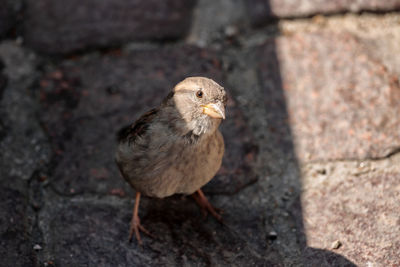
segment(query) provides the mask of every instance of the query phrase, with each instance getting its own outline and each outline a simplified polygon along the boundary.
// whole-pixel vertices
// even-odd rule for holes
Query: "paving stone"
[[[228,80],[237,99],[246,116],[246,122],[251,128],[259,149],[257,156],[258,161],[255,170],[260,174],[257,183],[224,200],[222,205],[217,202],[218,206],[224,208],[227,224],[232,227],[242,236],[247,237],[247,242],[255,249],[261,250],[261,255],[273,255],[277,252],[280,257],[275,258],[271,266],[354,266],[349,260],[337,253],[324,249],[312,248],[307,246],[307,237],[304,232],[302,208],[300,200],[302,187],[301,182],[302,174],[296,156],[290,129],[283,90],[279,89],[280,80],[279,65],[275,54],[269,54],[269,63],[270,77],[275,83],[270,82],[276,89],[275,95],[266,97],[257,75],[256,67],[261,57],[254,52],[256,48],[252,47],[247,50],[241,51],[239,55],[229,55],[234,59],[232,71],[228,72]],[[269,100],[273,107],[265,105],[264,100],[273,97]],[[276,233],[276,237],[271,238],[270,232]]]
[[[376,12],[400,10],[400,0],[394,0],[383,1],[375,0],[347,1],[346,0],[332,1],[310,0],[295,1],[295,0],[251,0],[246,2],[250,19],[254,25],[261,25],[272,19],[277,18],[308,17],[307,16],[318,14],[329,14],[347,12],[374,11]]]
[[[270,129],[277,137],[276,142],[289,142],[293,137],[296,148],[297,156],[304,161],[348,159],[382,158],[397,150],[400,145],[399,117],[400,107],[400,88],[397,75],[388,71],[384,65],[369,54],[368,50],[364,49],[363,44],[350,34],[343,33],[317,32],[308,34],[296,34],[280,37],[275,41],[271,40],[266,42],[258,56],[262,59],[259,65],[265,98],[265,105],[270,115],[285,114],[279,111],[286,108],[288,112],[288,118],[277,116]],[[280,68],[281,77],[274,76],[273,68]],[[291,134],[284,126],[288,120],[291,126]],[[280,101],[282,92],[276,88],[283,88],[284,102]],[[273,59],[276,52],[279,64]]]
[[[0,100],[2,99],[4,88],[6,87],[7,83],[7,77],[4,72],[3,74],[4,65],[0,59]]]
[[[0,248],[1,266],[33,266],[35,259],[34,253],[30,245],[31,241],[30,242],[29,223],[26,215],[27,203],[27,199],[22,190],[15,189],[11,188],[4,179],[2,176],[2,184],[0,187]],[[20,189],[24,188],[21,185]]]
[[[203,266],[210,265],[224,265],[241,266],[245,265],[258,266],[268,265],[268,260],[255,253],[247,244],[245,238],[241,238],[229,229],[212,220],[202,220],[200,211],[193,200],[189,198],[183,199],[174,197],[162,200],[153,200],[146,202],[141,206],[142,222],[150,232],[158,238],[153,239],[143,235],[143,247],[139,247],[136,241],[128,242],[128,230],[131,213],[131,203],[121,203],[111,200],[93,201],[87,200],[60,201],[53,198],[52,205],[41,214],[41,223],[47,230],[46,244],[44,248],[48,256],[44,256],[44,262],[52,262],[58,266],[72,265],[77,266],[87,265],[106,266],[143,266],[166,265],[170,266],[189,265]]]
[[[0,149],[2,152],[0,155],[0,176],[13,180],[16,179],[28,180],[36,170],[45,165],[49,156],[49,146],[47,138],[41,128],[35,114],[39,105],[34,100],[32,94],[29,90],[37,77],[39,73],[34,69],[37,63],[37,59],[34,55],[11,42],[7,42],[0,45],[0,58],[4,63],[3,75],[7,77],[7,85],[4,89],[0,104],[0,123],[2,130],[0,130]]]
[[[243,64],[243,70],[228,75],[237,77],[229,82],[238,89],[231,94],[228,105],[228,119],[222,124],[227,150],[220,173],[204,188],[212,204],[223,209],[226,226],[221,226],[214,219],[202,220],[200,211],[191,198],[176,196],[161,200],[145,198],[141,200],[140,214],[143,225],[159,238],[154,240],[143,235],[144,247],[126,241],[132,208],[131,190],[119,175],[114,163],[115,135],[119,128],[135,120],[138,115],[157,104],[173,85],[188,75],[206,75],[218,81],[230,90],[222,71],[220,58],[210,51],[186,46],[128,52],[116,50],[103,54],[82,56],[58,63],[43,61],[43,74],[36,87],[41,106],[40,119],[51,142],[53,156],[47,176],[32,179],[32,174],[46,164],[49,156],[47,139],[37,123],[36,107],[29,94],[38,74],[33,56],[14,45],[0,46],[0,59],[6,66],[0,73],[0,89],[3,80],[4,91],[0,109],[0,165],[0,203],[1,265],[15,266],[41,265],[54,266],[198,265],[233,266],[345,266],[394,265],[399,257],[398,226],[399,171],[391,168],[400,162],[386,161],[377,172],[373,167],[354,173],[355,166],[343,167],[351,173],[344,175],[332,171],[337,165],[327,168],[323,163],[314,176],[301,171],[295,155],[305,161],[311,161],[374,157],[384,157],[398,149],[399,137],[396,130],[399,98],[397,76],[382,65],[378,54],[365,49],[363,41],[345,33],[292,34],[268,41],[259,49],[250,48],[258,63],[254,77],[251,69],[254,64]],[[44,53],[70,53],[81,49],[117,45],[133,40],[152,39],[161,32],[174,33],[160,38],[180,38],[189,24],[176,25],[177,21],[189,20],[192,1],[177,9],[183,17],[166,23],[162,13],[156,23],[169,28],[149,28],[141,14],[135,16],[145,22],[139,37],[128,28],[134,24],[128,17],[122,26],[111,19],[89,25],[99,13],[100,21],[109,14],[87,11],[93,0],[83,4],[74,0],[71,5],[82,6],[82,14],[64,4],[27,0],[26,36],[35,28],[37,35],[26,39],[29,45]],[[103,1],[101,8],[118,12],[133,3]],[[30,206],[36,209],[39,216],[38,229],[33,225],[29,214]],[[149,11],[156,1],[144,2],[137,2]],[[67,14],[84,21],[70,22]],[[244,187],[256,181],[255,170],[261,176],[253,186]],[[376,4],[386,6],[396,2],[385,1]],[[359,0],[353,8],[365,4]],[[42,189],[42,180],[50,185]],[[331,247],[336,240],[342,246]],[[225,21],[224,15],[214,21]],[[211,39],[220,46],[220,39]]]
[[[87,48],[117,46],[133,40],[156,40],[173,39],[182,37],[190,27],[191,12],[196,0],[170,0],[161,2],[154,0],[136,0],[132,1],[116,0],[99,1],[93,0],[83,2],[76,0],[66,2],[46,0],[27,0],[24,17],[24,39],[29,46],[42,53],[51,54],[69,53]]]
[[[65,194],[89,193],[87,192],[115,193],[130,192],[130,189],[120,176],[114,161],[114,153],[116,146],[116,132],[122,127],[132,122],[145,111],[159,104],[176,83],[188,76],[204,75],[222,83],[221,63],[215,55],[209,51],[186,46],[174,48],[157,50],[146,50],[128,53],[108,55],[66,62],[44,75],[40,82],[39,92],[42,105],[41,119],[52,141],[55,156],[53,160],[52,183],[59,192]],[[256,178],[250,167],[256,156],[256,149],[252,143],[251,135],[245,127],[244,119],[233,99],[230,99],[227,114],[231,114],[223,125],[227,153],[225,155],[223,168],[206,191],[213,193],[232,193],[249,183],[254,182]]]
[[[34,115],[37,105],[27,91],[34,81],[37,74],[34,68],[37,59],[30,53],[10,42],[0,43],[0,59],[3,63],[2,77],[8,81],[4,85],[0,106],[0,205],[0,266],[33,266],[36,262],[35,254],[33,250],[32,240],[34,220],[30,206],[28,192],[28,182],[37,170],[45,164],[48,157],[48,143]]]
[[[324,248],[340,254],[351,260],[358,266],[396,266],[400,257],[400,243],[399,239],[400,233],[398,211],[400,207],[398,200],[400,196],[400,173],[386,170],[380,171],[367,171],[367,173],[339,174],[343,167],[336,166],[333,172],[323,175],[306,175],[304,182],[304,191],[302,197],[304,219],[308,243],[312,247]],[[336,250],[331,246],[337,240],[342,244]]]
[[[0,7],[1,5],[0,12],[0,38],[2,38],[7,35],[7,33],[11,30],[13,26],[15,26],[17,19],[17,14],[21,6],[21,1],[17,0],[0,0]]]

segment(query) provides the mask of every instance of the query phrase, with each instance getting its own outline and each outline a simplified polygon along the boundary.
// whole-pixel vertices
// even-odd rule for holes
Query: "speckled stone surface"
[[[250,1],[245,1],[249,12],[251,21],[255,25],[262,25],[272,19],[281,18],[305,17],[318,14],[330,14],[348,12],[356,12],[367,11],[378,12],[398,10],[400,9],[400,0],[394,0],[383,1],[375,0],[348,1],[344,0],[332,1],[310,0],[302,0],[298,1],[294,0],[248,0]]]
[[[68,53],[89,48],[117,46],[132,40],[154,40],[175,39],[183,36],[188,30],[190,26],[191,14],[195,1],[191,0],[169,0],[164,2],[140,0],[129,1],[119,0],[108,0],[99,2],[95,0],[85,1],[73,0],[68,2],[43,0],[38,1],[30,0],[25,3],[24,26],[23,37],[28,45],[39,52],[47,54],[57,54]]]
[[[259,56],[263,58],[260,63],[261,76],[266,104],[270,110],[269,115],[274,116],[281,106],[275,100],[277,94],[281,94],[279,87],[281,83],[286,104],[293,137],[298,157],[304,161],[313,161],[349,159],[382,158],[392,153],[400,144],[399,118],[400,110],[400,86],[397,74],[391,72],[368,51],[353,35],[345,33],[340,34],[327,31],[305,34],[296,34],[278,38],[274,41],[267,41],[261,49]],[[271,46],[276,47],[276,51],[280,69],[282,74],[279,81],[270,75],[274,51]],[[279,132],[281,127],[272,125]],[[283,124],[285,118],[281,118]]]
[[[11,31],[13,27],[15,27],[17,22],[18,12],[20,11],[22,4],[20,0],[1,0],[0,3],[0,38],[2,38],[6,36]]]
[[[71,11],[65,2],[29,1],[4,39],[0,41],[0,82],[0,266],[265,266],[397,266],[399,257],[399,208],[400,151],[398,123],[400,31],[397,1],[357,1],[351,8],[344,2],[324,3],[324,8],[342,4],[354,11],[360,9],[393,10],[386,14],[353,14],[284,20],[258,28],[252,25],[252,16],[244,8],[247,2],[239,0],[198,0],[198,5],[193,6],[194,1],[166,1],[177,5],[175,11],[155,1],[102,1],[87,12],[93,1],[78,4],[82,9],[74,9],[74,20],[59,16]],[[224,226],[209,216],[206,220],[192,198],[178,195],[163,199],[142,198],[139,213],[143,225],[158,238],[154,239],[142,234],[143,247],[127,242],[134,193],[121,178],[114,163],[115,133],[161,100],[173,85],[188,75],[205,75],[222,84],[229,93],[227,119],[221,126],[227,147],[222,169],[204,190],[211,203],[223,211]],[[129,19],[123,15],[117,24],[113,15],[133,4],[141,4],[140,23],[118,26]],[[304,2],[312,5],[311,10],[323,14],[321,1],[300,1],[297,9],[304,13]],[[138,24],[143,35],[125,39]],[[122,31],[110,32],[115,25]],[[160,15],[148,22],[149,15]]]
[[[29,88],[37,77],[36,64],[36,58],[33,54],[16,47],[10,42],[1,42],[0,47],[0,56],[3,67],[1,71],[4,80],[0,102],[0,213],[0,250],[1,266],[31,266],[39,262],[33,249],[35,234],[31,231],[35,228],[36,217],[29,194],[31,186],[30,181],[36,175],[36,171],[47,163],[49,156],[49,148],[47,140],[34,114],[37,110],[37,102],[30,97]]]
[[[380,266],[395,266],[399,263],[400,255],[400,242],[398,238],[400,234],[400,217],[396,211],[400,208],[399,204],[400,188],[399,157],[397,156],[386,162],[382,161],[368,161],[361,163],[352,162],[348,163],[342,163],[337,166],[331,164],[325,167],[320,166],[307,168],[304,183],[304,191],[302,199],[306,230],[309,246],[331,249],[351,259],[359,266],[365,266],[373,264]],[[339,248],[333,249],[335,241],[340,243]]]

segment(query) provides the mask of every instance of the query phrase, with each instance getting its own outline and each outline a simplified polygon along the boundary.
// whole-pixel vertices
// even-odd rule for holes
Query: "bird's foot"
[[[140,231],[141,231],[149,236],[153,238],[155,238],[155,236],[154,236],[140,224],[140,219],[138,215],[139,204],[140,200],[141,193],[137,191],[136,196],[136,198],[132,217],[130,226],[129,241],[131,243],[132,239],[134,232],[139,245],[142,245],[141,237],[140,235]]]
[[[134,233],[139,245],[142,245],[142,239],[141,241],[140,231],[144,233],[153,238],[155,238],[155,236],[151,234],[148,230],[143,227],[140,222],[140,218],[137,216],[133,215],[131,220],[129,238],[129,242],[133,241],[132,240],[133,235]]]
[[[205,218],[210,212],[213,217],[215,217],[219,222],[223,223],[223,220],[221,215],[222,211],[223,210],[213,207],[211,204],[205,196],[203,192],[202,192],[200,188],[197,192],[192,195],[197,203],[201,207],[203,215]]]

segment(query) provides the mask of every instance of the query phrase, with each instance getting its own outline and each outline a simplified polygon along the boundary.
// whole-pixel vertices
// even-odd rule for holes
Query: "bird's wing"
[[[144,135],[148,128],[150,124],[158,112],[158,109],[151,109],[151,110],[142,115],[142,116],[131,125],[127,126],[123,128],[118,132],[117,137],[119,142],[135,142],[136,138],[141,136]]]

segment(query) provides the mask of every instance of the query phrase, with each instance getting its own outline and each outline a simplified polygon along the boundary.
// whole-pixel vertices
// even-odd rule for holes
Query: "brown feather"
[[[131,143],[135,141],[137,137],[139,137],[143,135],[147,130],[151,122],[158,112],[158,109],[154,108],[144,114],[137,120],[132,124],[121,129],[118,133],[118,141],[121,142],[127,142]]]

